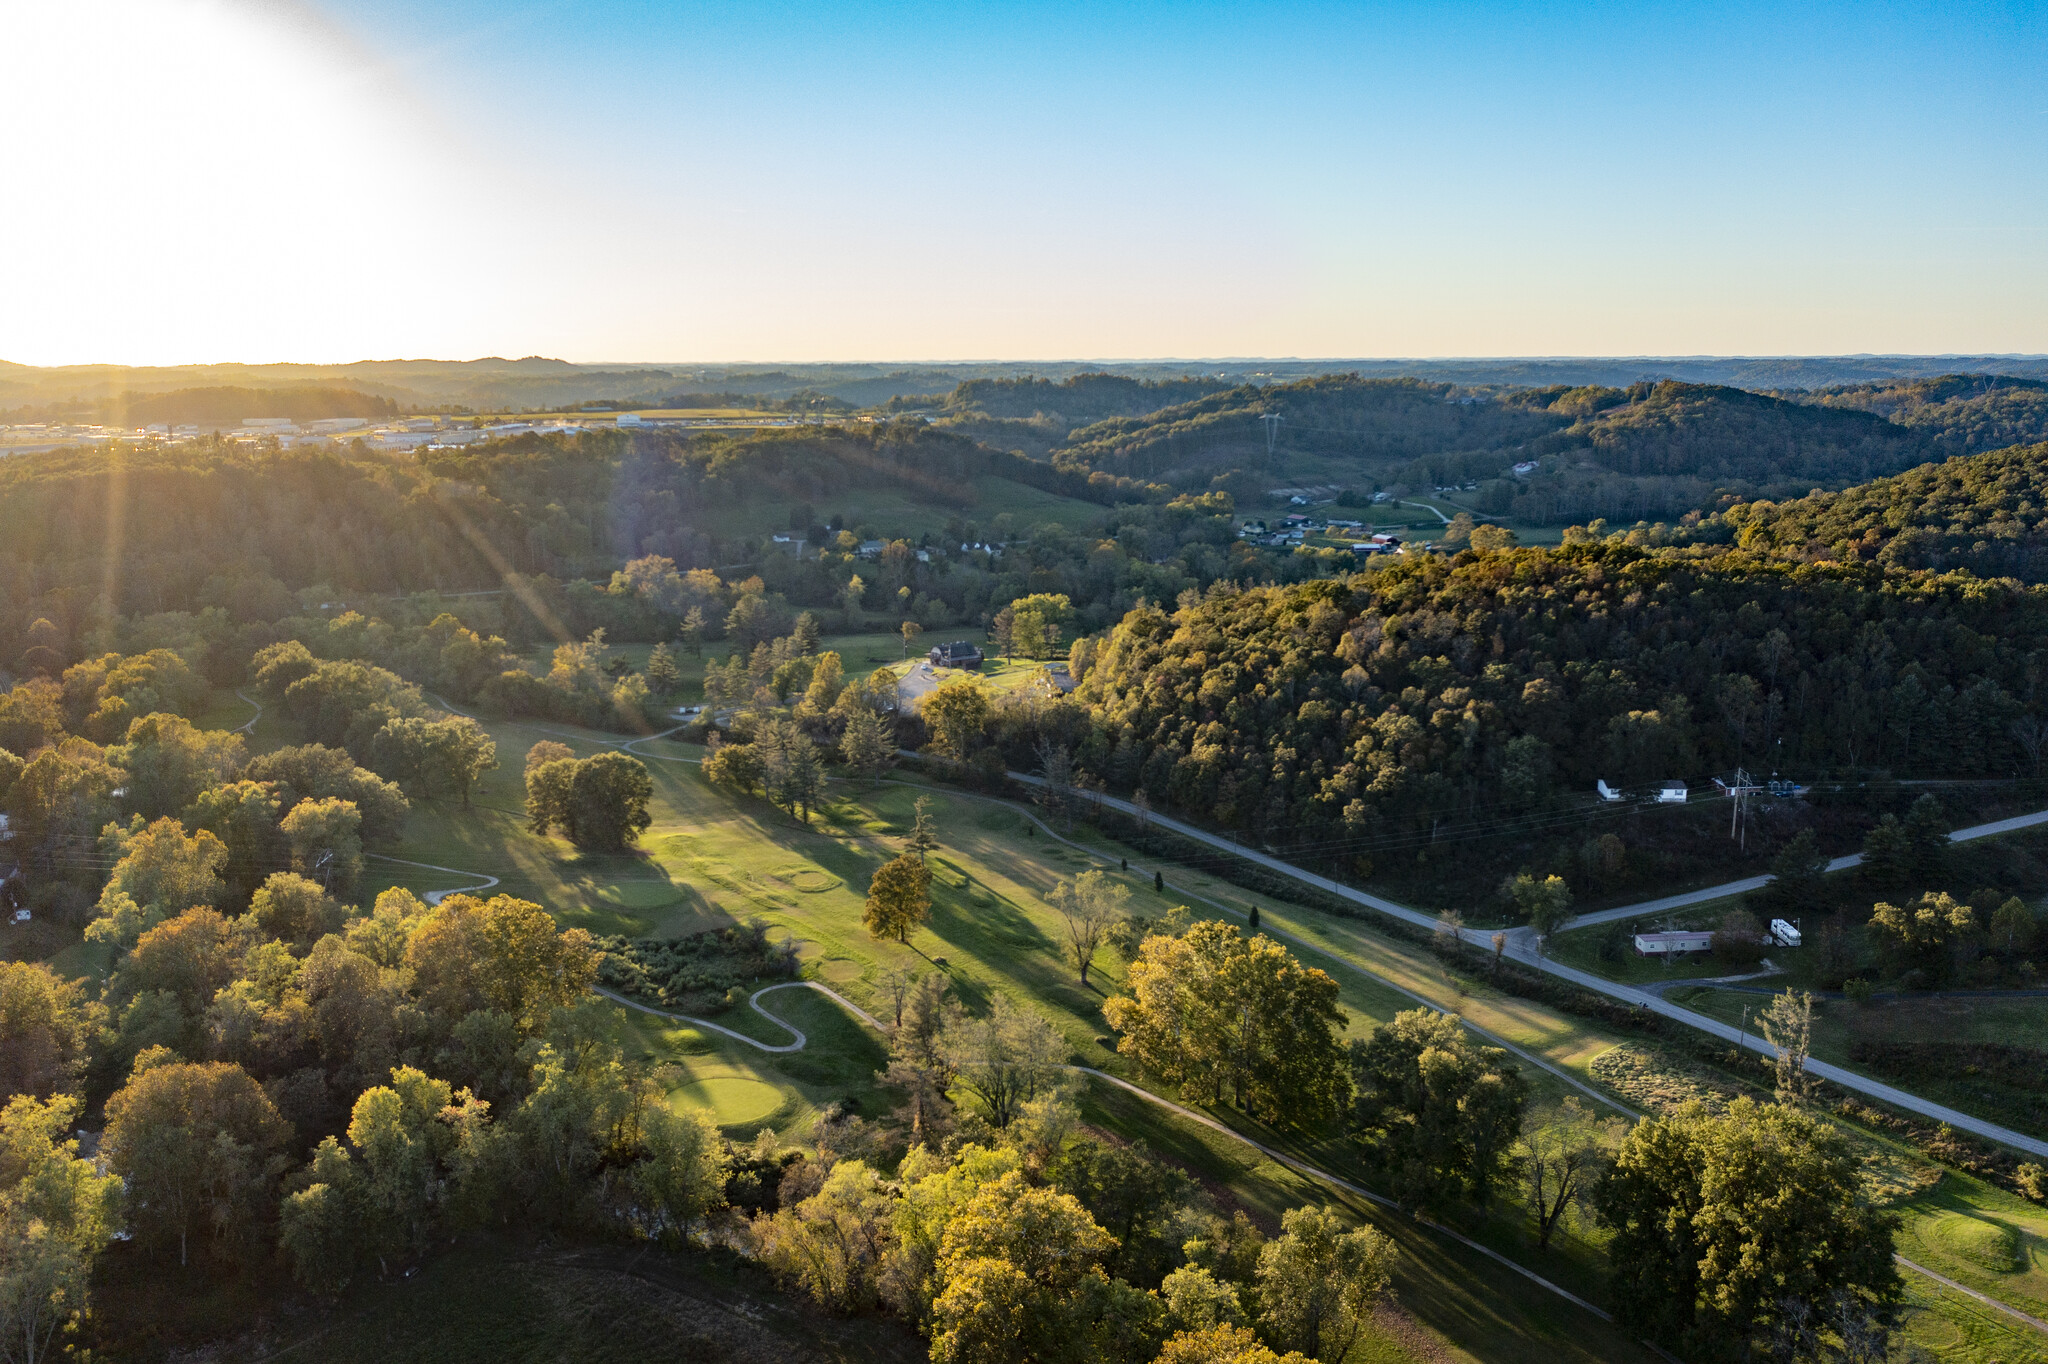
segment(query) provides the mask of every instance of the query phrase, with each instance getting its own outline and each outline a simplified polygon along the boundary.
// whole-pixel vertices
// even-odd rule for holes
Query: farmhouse
[[[929,652],[929,661],[934,666],[967,669],[979,668],[983,661],[983,654],[979,647],[967,641],[955,641],[933,647]]]

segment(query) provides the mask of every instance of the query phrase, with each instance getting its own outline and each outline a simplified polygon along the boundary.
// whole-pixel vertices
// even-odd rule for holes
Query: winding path
[[[813,981],[795,981],[768,986],[756,991],[748,1000],[751,1008],[772,1023],[790,1033],[795,1041],[781,1045],[766,1043],[724,1026],[705,1020],[660,1009],[600,987],[593,987],[596,993],[635,1010],[689,1024],[693,1027],[710,1030],[769,1053],[785,1054],[800,1051],[807,1045],[807,1036],[794,1025],[768,1012],[759,1002],[762,995],[779,990],[809,988],[838,1002],[869,1026],[887,1035],[888,1029],[876,1019],[851,1001],[821,983]]]
[[[366,858],[419,868],[438,871],[461,877],[480,877],[480,881],[474,884],[427,892],[420,897],[429,905],[439,905],[447,895],[479,891],[494,887],[500,883],[497,877],[448,867],[422,863],[380,854],[365,853]]]
[[[261,718],[264,712],[264,707],[256,700],[247,696],[245,692],[238,688],[234,693],[238,698],[255,708],[255,714],[243,724],[235,728],[232,732],[239,733],[250,733],[255,725]]]

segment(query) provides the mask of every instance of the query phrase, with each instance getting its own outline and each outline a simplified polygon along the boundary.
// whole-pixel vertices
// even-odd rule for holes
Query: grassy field
[[[1076,531],[1099,522],[1109,509],[1099,504],[1068,497],[987,475],[970,478],[956,489],[960,501],[955,507],[938,507],[929,493],[910,487],[880,483],[833,494],[813,504],[820,522],[839,514],[848,530],[870,529],[877,538],[917,541],[928,534],[943,539],[946,523],[955,516],[976,526],[979,538],[1004,540],[1048,522]],[[719,510],[720,521],[729,534],[757,535],[789,529],[790,501],[786,495],[767,489]],[[999,527],[998,517],[1010,518]]]
[[[1087,987],[1061,957],[1059,923],[1042,898],[1056,879],[1097,863],[1047,835],[1019,808],[899,776],[873,784],[834,783],[832,799],[807,828],[768,806],[706,787],[693,762],[703,751],[661,740],[641,745],[656,780],[655,822],[635,854],[592,858],[524,831],[519,771],[525,749],[541,738],[564,739],[586,756],[618,740],[558,726],[492,722],[502,766],[480,784],[471,807],[422,799],[392,856],[501,878],[495,890],[539,901],[563,924],[637,937],[682,934],[759,917],[796,944],[804,972],[880,1013],[879,973],[896,965],[944,973],[955,995],[973,1007],[1002,991],[1051,1017],[1081,1063],[1138,1080],[1102,1038],[1101,1002],[1118,983],[1114,958],[1104,952]],[[1121,1137],[1140,1138],[1197,1174],[1212,1192],[1271,1226],[1288,1206],[1331,1201],[1393,1234],[1405,1251],[1398,1286],[1408,1335],[1389,1328],[1368,1357],[1559,1360],[1644,1358],[1637,1345],[1514,1272],[1433,1232],[1299,1175],[1244,1144],[1094,1081],[1083,1096],[1086,1120]],[[1134,907],[1156,911],[1187,900],[1202,914],[1259,907],[1266,928],[1299,939],[1298,953],[1336,976],[1351,1037],[1423,999],[1456,1012],[1528,1054],[1533,1124],[1545,1122],[1620,1037],[1446,973],[1425,950],[1377,932],[1373,924],[1250,894],[1209,873],[1157,862],[1080,825],[1069,836],[1104,857],[1129,860]],[[850,1099],[862,1114],[885,1113],[892,1097],[873,1082],[885,1059],[881,1040],[837,1004],[807,990],[765,995],[765,1007],[810,1035],[804,1051],[774,1055],[702,1028],[619,1007],[614,1022],[628,1055],[651,1067],[676,1105],[711,1109],[730,1136],[750,1137],[764,1125],[797,1136],[826,1104]],[[906,946],[870,939],[858,920],[868,875],[898,851],[920,789],[933,795],[940,824],[932,921]],[[1547,1254],[1536,1251],[1530,1219],[1514,1189],[1458,1224],[1464,1234],[1596,1302],[1605,1295],[1603,1235],[1589,1225],[1568,1225]],[[1911,1339],[1945,1360],[2026,1359],[1991,1312],[1924,1283],[1917,1285]],[[1941,1272],[2012,1302],[2034,1302],[2030,1274],[1982,1269],[1967,1253],[1995,1234],[1942,1221],[1980,1213],[1932,1203],[1909,1214],[1932,1229],[1908,1253]],[[1246,1137],[1370,1186],[1362,1154],[1348,1142],[1270,1129],[1222,1107],[1205,1113]],[[398,883],[423,891],[471,883],[474,878],[374,860],[365,893]],[[1943,1196],[1977,1201],[1984,1216],[2013,1224],[2027,1208],[1988,1187],[1943,1184]],[[778,1045],[788,1035],[749,1008],[719,1014],[719,1024]],[[892,635],[828,640],[859,667],[863,650],[901,652]],[[371,1314],[386,1341],[412,1331],[402,1303]],[[404,1358],[523,1358],[423,1344]],[[290,740],[267,714],[251,735],[258,749]],[[250,707],[224,696],[217,722],[241,723]],[[1172,883],[1163,897],[1151,890],[1155,865]],[[2033,1220],[2019,1236],[2031,1254]],[[536,1301],[558,1291],[536,1281]]]

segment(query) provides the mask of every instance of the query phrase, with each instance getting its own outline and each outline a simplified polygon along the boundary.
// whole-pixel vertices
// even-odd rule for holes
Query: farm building
[[[1635,949],[1642,955],[1667,955],[1711,950],[1713,933],[1709,930],[1665,930],[1635,934],[1634,941]]]

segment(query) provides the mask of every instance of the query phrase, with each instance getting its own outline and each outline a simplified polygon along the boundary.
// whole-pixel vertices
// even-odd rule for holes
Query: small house
[[[1709,951],[1712,946],[1713,933],[1709,930],[1664,930],[1637,934],[1633,937],[1635,948],[1640,955],[1669,955]]]
[[[1620,790],[1611,787],[1602,778],[1596,781],[1596,791],[1600,799],[1604,802],[1620,802],[1625,798]]]
[[[1674,779],[1664,782],[1660,787],[1657,798],[1660,803],[1687,803],[1688,791],[1685,781]]]
[[[929,652],[928,658],[932,666],[963,669],[978,669],[983,662],[984,656],[979,647],[967,641],[955,641],[933,647]]]

